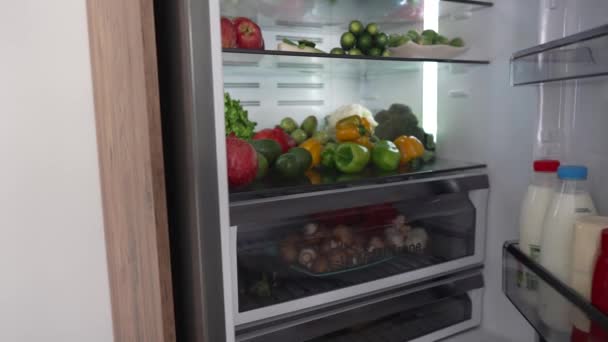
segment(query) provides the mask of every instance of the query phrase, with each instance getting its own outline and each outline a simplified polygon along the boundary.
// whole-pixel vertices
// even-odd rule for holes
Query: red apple
[[[295,141],[286,133],[280,128],[276,128],[272,129],[264,129],[258,132],[254,135],[253,140],[261,140],[266,139],[275,140],[281,147],[283,153],[287,153],[291,148],[296,146]]]
[[[264,49],[264,42],[261,30],[259,26],[254,22],[247,18],[243,17],[235,18],[233,22],[236,28],[237,34],[237,47],[245,49],[253,49],[260,50]]]
[[[231,135],[226,137],[227,159],[228,182],[231,187],[240,187],[248,185],[254,181],[258,170],[258,162],[256,150],[248,143],[244,140],[238,138],[235,136]]]
[[[222,44],[222,48],[237,48],[237,39],[236,28],[231,20],[225,17],[222,17],[221,20]]]

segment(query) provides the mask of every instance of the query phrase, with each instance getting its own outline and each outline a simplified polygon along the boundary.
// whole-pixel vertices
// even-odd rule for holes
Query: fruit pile
[[[235,48],[259,50],[264,50],[265,46],[264,41],[260,27],[256,23],[249,19],[244,17],[239,17],[232,20],[226,17],[222,17],[221,20],[222,44],[222,48]]]
[[[340,175],[350,175],[356,177],[370,169],[379,174],[408,170],[432,161],[434,155],[430,144],[433,139],[426,139],[428,135],[421,129],[407,106],[395,104],[386,111],[381,111],[374,118],[366,108],[360,105],[349,105],[341,107],[325,119],[325,127],[320,130],[316,116],[308,116],[300,125],[292,118],[287,117],[281,120],[279,126],[258,131],[250,138],[236,135],[232,132],[226,137],[228,178],[230,186],[236,188],[247,186],[256,180],[264,179],[297,181],[299,179],[307,179],[311,184],[332,183],[340,180]],[[228,108],[226,114],[227,118],[235,113],[235,108]],[[382,127],[403,126],[402,129],[389,130]],[[249,122],[245,115],[240,115],[244,122]],[[323,178],[324,174],[339,178]],[[251,124],[245,126],[248,133]],[[423,143],[416,135],[423,139]]]
[[[391,56],[387,49],[390,37],[386,34],[380,31],[378,25],[374,23],[371,23],[365,26],[359,20],[354,20],[349,25],[349,31],[343,34],[340,41],[341,47],[332,49],[330,53],[335,54],[361,55],[374,56]]]

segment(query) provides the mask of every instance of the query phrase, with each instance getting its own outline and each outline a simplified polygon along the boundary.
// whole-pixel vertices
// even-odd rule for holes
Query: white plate
[[[392,57],[411,58],[422,58],[445,59],[454,58],[461,55],[467,51],[469,47],[455,47],[447,45],[419,45],[410,41],[410,42],[395,48],[389,48]]]

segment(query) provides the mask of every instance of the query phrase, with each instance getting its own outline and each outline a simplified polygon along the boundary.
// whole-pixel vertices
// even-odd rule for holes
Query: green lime
[[[369,23],[371,24],[368,24],[365,31],[369,34],[373,36],[375,36],[379,31],[378,25],[374,23]]]
[[[368,33],[363,33],[359,38],[357,42],[357,48],[364,52],[366,52],[370,50],[373,46],[373,40],[372,36]]]
[[[463,47],[464,45],[464,41],[460,38],[455,38],[450,41],[449,45],[456,47]]]
[[[418,43],[420,45],[433,45],[433,38],[432,38],[428,36],[421,36],[421,37]]]
[[[289,117],[282,119],[280,123],[280,127],[286,132],[289,134],[291,133],[298,128],[298,126],[297,122],[293,119]]]
[[[250,143],[258,153],[263,154],[269,164],[271,164],[282,154],[282,149],[278,142],[274,140],[268,139],[263,139],[259,140],[254,140],[250,142]]]
[[[364,30],[363,24],[359,21],[357,20],[353,20],[349,25],[349,32],[350,32],[356,36],[359,36]]]
[[[450,43],[449,39],[444,36],[440,35],[437,35],[434,41],[435,45],[436,44],[446,45]]]
[[[302,175],[303,171],[301,170],[300,165],[298,161],[298,157],[292,153],[287,153],[280,156],[277,160],[275,164],[275,170],[283,177],[292,179]]]
[[[354,34],[350,32],[345,32],[342,36],[340,41],[341,45],[344,50],[348,50],[354,47],[357,41],[357,40]]]
[[[429,30],[424,30],[421,34],[421,36],[428,37],[435,39],[437,37],[438,33],[435,31],[431,29],[427,29]]]
[[[378,48],[383,49],[387,46],[389,41],[389,37],[384,33],[380,33],[374,37],[374,46]]]
[[[296,156],[299,167],[302,173],[309,169],[312,164],[312,157],[311,153],[307,150],[303,148],[299,147],[295,147],[290,150],[288,154],[292,154]]]
[[[363,55],[363,53],[360,49],[354,48],[352,50],[351,48],[348,52],[349,55]]]
[[[328,144],[330,137],[326,130],[320,130],[322,131],[318,131],[313,134],[313,138],[317,139],[322,144]]]
[[[298,145],[308,139],[308,135],[307,134],[304,130],[300,129],[297,129],[291,133],[291,137],[295,140]]]
[[[309,136],[307,137],[311,137],[317,129],[318,123],[316,116],[312,115],[305,118],[300,127]]]
[[[256,176],[257,181],[258,180],[263,178],[266,176],[269,167],[268,162],[264,155],[258,152],[257,154],[258,160],[258,168]]]
[[[368,51],[368,55],[371,56],[376,57],[380,57],[382,54],[382,50],[380,48],[374,47]]]
[[[340,55],[344,55],[345,53],[345,51],[341,48],[333,48],[330,52],[330,54]]]
[[[410,40],[415,42],[418,41],[418,40],[420,36],[417,31],[413,30],[409,30],[406,35],[410,38]]]

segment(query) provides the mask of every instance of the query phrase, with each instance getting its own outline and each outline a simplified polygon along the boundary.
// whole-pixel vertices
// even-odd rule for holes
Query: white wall
[[[0,341],[13,342],[45,341],[78,342],[113,341],[101,205],[88,44],[85,0],[46,1],[38,0],[0,0]]]

